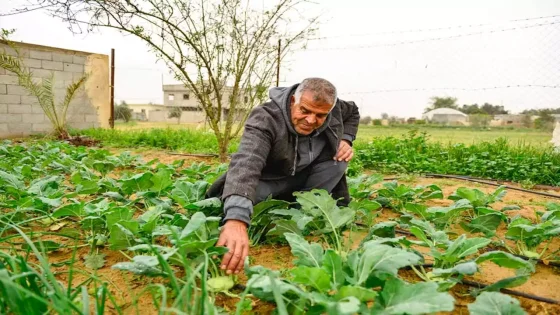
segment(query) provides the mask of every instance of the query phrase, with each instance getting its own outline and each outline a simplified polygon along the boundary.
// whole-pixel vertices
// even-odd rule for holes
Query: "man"
[[[232,158],[227,172],[214,183],[207,193],[208,197],[221,197],[224,202],[225,220],[217,245],[226,247],[230,250],[223,258],[221,268],[229,274],[242,270],[249,248],[249,243],[247,230],[254,205],[270,196],[275,199],[290,200],[294,191],[307,191],[313,189],[325,189],[337,199],[342,198],[342,204],[347,205],[350,200],[345,175],[347,163],[353,157],[352,142],[356,136],[360,117],[357,106],[352,102],[346,102],[337,98],[336,88],[329,81],[319,78],[308,78],[299,84],[286,88],[274,88],[269,91],[270,101],[254,108],[247,121],[238,151]]]

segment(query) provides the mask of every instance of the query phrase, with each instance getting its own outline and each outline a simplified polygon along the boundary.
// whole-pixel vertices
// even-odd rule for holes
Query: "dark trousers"
[[[328,160],[316,163],[313,163],[305,169],[291,177],[275,180],[260,180],[257,187],[255,204],[267,199],[269,196],[273,199],[277,199],[293,201],[293,192],[300,191],[309,191],[313,189],[321,189],[331,193],[335,187],[340,181],[344,175],[347,168],[348,163],[331,160]]]

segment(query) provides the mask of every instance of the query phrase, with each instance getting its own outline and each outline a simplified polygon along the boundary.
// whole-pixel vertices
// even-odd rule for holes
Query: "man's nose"
[[[316,123],[316,119],[315,115],[310,115],[306,117],[306,122],[310,125],[314,125]]]

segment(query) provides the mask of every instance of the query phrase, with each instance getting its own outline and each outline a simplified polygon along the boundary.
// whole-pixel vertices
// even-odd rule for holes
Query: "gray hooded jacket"
[[[295,130],[291,122],[290,101],[298,85],[285,88],[274,88],[269,91],[270,101],[254,108],[245,124],[245,128],[238,151],[232,158],[227,172],[214,183],[207,193],[207,197],[221,197],[225,202],[224,206],[225,220],[235,219],[249,224],[253,205],[256,199],[256,190],[259,180],[278,180],[294,175],[315,161],[332,160],[336,153],[340,140],[344,139],[352,142],[355,138],[360,118],[357,106],[352,102],[346,102],[339,99],[323,125],[308,136],[299,135]],[[334,198],[343,198],[349,203],[348,193],[345,176],[332,192]]]

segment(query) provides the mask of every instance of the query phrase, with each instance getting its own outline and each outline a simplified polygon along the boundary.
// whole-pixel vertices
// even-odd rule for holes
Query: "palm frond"
[[[77,90],[83,85],[84,85],[88,77],[88,74],[85,74],[77,80],[73,82],[68,86],[67,85],[66,93],[65,97],[61,106],[62,108],[62,116],[65,120],[67,112],[71,102],[72,101]]]

